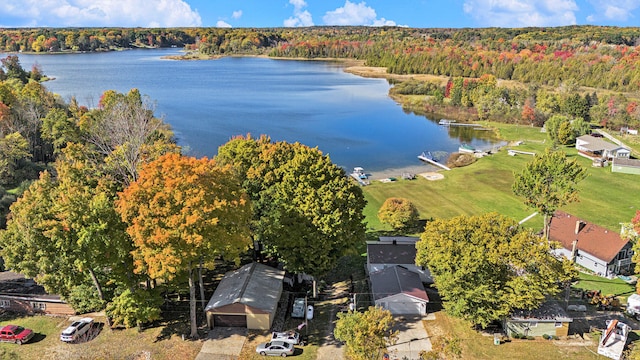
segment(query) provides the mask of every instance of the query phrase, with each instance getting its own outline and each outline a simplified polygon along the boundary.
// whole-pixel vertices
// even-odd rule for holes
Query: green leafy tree
[[[247,249],[249,243],[248,226],[251,215],[249,202],[237,178],[228,166],[218,166],[214,160],[185,157],[175,154],[167,154],[143,166],[138,179],[132,183],[121,193],[117,203],[117,209],[128,226],[127,231],[134,241],[135,272],[148,274],[152,279],[171,280],[182,274],[187,274],[189,280],[190,302],[191,338],[197,338],[195,272],[201,257],[214,258],[220,256],[238,262],[240,253]]]
[[[11,184],[18,180],[15,173],[20,161],[28,159],[32,156],[29,152],[29,145],[26,139],[19,133],[12,133],[0,138],[0,184],[6,185]]]
[[[127,289],[115,297],[111,303],[106,307],[106,313],[112,321],[112,326],[124,325],[128,329],[136,325],[140,330],[142,322],[143,323],[159,319],[161,313],[160,308],[163,300],[160,294],[155,291],[145,291],[138,289],[134,291]]]
[[[547,148],[542,155],[538,155],[526,165],[524,170],[520,173],[515,175],[515,180],[512,188],[515,194],[524,198],[525,205],[536,210],[544,216],[544,235],[548,239],[549,226],[552,215],[558,208],[572,202],[578,201],[578,183],[587,177],[586,170],[574,159],[569,160],[564,152],[551,150]]]
[[[103,293],[103,284],[127,284],[132,273],[131,243],[125,231],[125,227],[114,208],[115,192],[107,179],[98,177],[87,163],[81,146],[75,145],[65,149],[64,157],[56,163],[57,178],[53,178],[48,172],[44,172],[38,181],[31,185],[11,208],[11,216],[6,229],[1,235],[2,254],[8,266],[23,274],[34,278],[49,291],[66,297],[79,291],[76,287],[92,284],[97,298],[102,302],[106,300]]]
[[[313,149],[298,143],[291,144],[284,142],[271,143],[268,138],[253,139],[249,137],[241,137],[232,140],[219,149],[217,160],[223,163],[231,164],[242,173],[244,187],[251,198],[254,211],[252,226],[254,238],[263,244],[267,253],[278,257],[287,270],[296,273],[304,272],[316,276],[323,275],[333,267],[338,258],[351,250],[355,241],[364,237],[363,209],[365,201],[360,188],[346,177],[343,169],[335,165],[317,149]]]
[[[390,312],[379,307],[370,307],[364,312],[357,312],[339,313],[334,331],[334,335],[337,339],[345,342],[347,355],[350,359],[359,360],[365,360],[380,359],[385,351],[387,346],[395,344],[397,337],[397,331],[393,331],[394,320]]]
[[[558,259],[550,253],[547,242],[529,230],[521,229],[516,221],[495,213],[490,213],[479,216],[460,216],[445,220],[441,219],[429,222],[417,245],[416,264],[429,267],[434,279],[435,284],[444,300],[443,306],[449,314],[468,320],[473,324],[485,327],[495,320],[499,320],[510,314],[516,309],[535,309],[544,301],[546,296],[557,294],[561,289],[557,284],[570,278],[571,273],[567,270],[570,262]]]
[[[419,212],[413,203],[406,199],[402,198],[388,198],[382,205],[377,214],[380,221],[391,226],[395,229],[401,229],[411,227],[415,225],[419,218]]]

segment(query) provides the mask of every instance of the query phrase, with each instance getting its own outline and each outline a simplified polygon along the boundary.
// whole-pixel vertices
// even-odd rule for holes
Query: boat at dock
[[[366,186],[364,185],[369,185],[370,183],[368,179],[368,175],[367,175],[362,167],[355,167],[353,171],[350,175],[353,178],[361,185]]]
[[[479,150],[468,144],[464,143],[459,146],[458,151],[461,153],[475,153]]]

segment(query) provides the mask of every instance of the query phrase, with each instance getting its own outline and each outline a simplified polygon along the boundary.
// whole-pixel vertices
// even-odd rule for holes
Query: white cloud
[[[94,27],[107,26],[173,27],[182,26],[202,26],[202,20],[198,12],[194,10],[183,0],[45,0],[1,0],[0,5],[0,13],[5,17],[14,19],[18,26],[90,26]]]
[[[474,18],[483,26],[516,27],[539,26],[550,26],[571,25],[576,24],[576,13],[579,9],[575,0],[465,0],[463,7],[464,12],[470,15]]]
[[[221,28],[230,28],[233,26],[228,23],[222,20],[218,20],[216,23],[216,27]]]
[[[377,19],[376,11],[372,8],[366,5],[367,2],[353,3],[348,0],[346,0],[345,5],[332,11],[329,11],[324,15],[323,20],[326,25],[360,25],[383,26],[396,26],[395,21],[384,19],[386,18]]]
[[[640,7],[640,0],[589,0],[595,10],[597,15],[592,14],[588,18],[589,21],[595,21],[600,20],[603,18],[610,20],[622,22],[626,21],[634,17],[632,12]]]
[[[303,0],[289,0],[289,3],[294,6],[294,12],[293,16],[288,18],[289,19],[284,20],[284,27],[301,27],[312,26],[314,25],[311,13],[307,10],[303,10],[308,4]]]
[[[233,11],[232,16],[233,19],[238,19],[243,16],[243,11],[241,10],[236,10],[238,11]]]

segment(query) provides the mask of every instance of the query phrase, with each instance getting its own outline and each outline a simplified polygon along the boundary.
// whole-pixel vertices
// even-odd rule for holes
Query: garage
[[[245,314],[239,315],[225,315],[213,314],[214,327],[247,327],[247,318]]]
[[[388,310],[394,315],[426,315],[427,304],[429,300],[419,275],[401,266],[391,266],[376,272],[370,273],[370,280],[372,292],[376,305]]]
[[[227,272],[219,284],[205,309],[208,327],[212,329],[216,327],[244,327],[251,329],[268,330],[272,325],[281,295],[283,286],[284,271],[258,263],[251,263],[233,271]]]

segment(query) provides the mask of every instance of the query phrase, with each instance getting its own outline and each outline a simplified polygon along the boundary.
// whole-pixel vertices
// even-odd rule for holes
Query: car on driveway
[[[305,316],[305,299],[303,298],[296,298],[293,303],[293,307],[291,315],[292,318],[304,318]]]
[[[264,356],[268,355],[285,357],[289,355],[293,355],[294,351],[294,346],[290,343],[282,341],[273,341],[266,343],[262,343],[257,346],[256,351],[259,354]]]
[[[93,326],[93,318],[82,318],[82,319],[75,321],[62,332],[60,336],[60,340],[66,342],[72,342],[76,341],[83,335],[87,333],[89,329]]]
[[[294,331],[288,331],[286,332],[273,332],[272,334],[271,341],[280,341],[287,342],[293,345],[301,344],[300,343],[301,341],[299,333],[298,333]]]
[[[16,325],[6,325],[0,329],[0,341],[5,342],[12,342],[20,345],[29,341],[35,335],[33,331]]]

